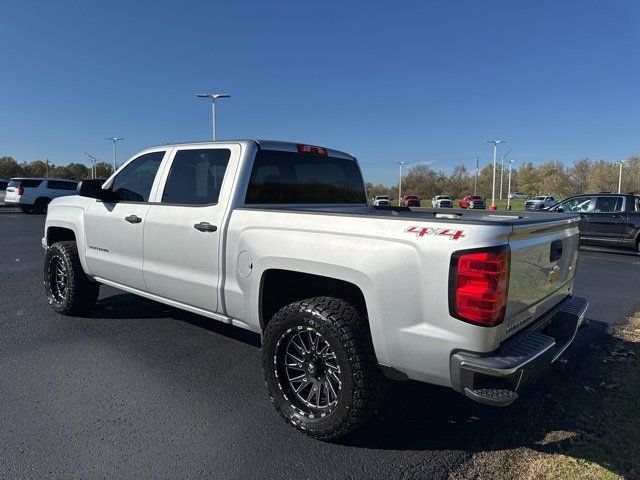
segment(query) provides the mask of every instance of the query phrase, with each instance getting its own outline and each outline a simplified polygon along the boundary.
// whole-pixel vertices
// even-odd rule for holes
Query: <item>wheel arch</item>
[[[260,328],[264,330],[272,316],[283,307],[293,302],[312,297],[325,296],[339,298],[353,305],[368,319],[368,309],[363,290],[356,284],[342,279],[293,270],[272,268],[264,271],[261,278],[259,293],[259,314]]]
[[[85,273],[90,274],[85,258],[86,252],[86,248],[83,227],[83,209],[57,205],[51,208],[47,217],[45,228],[45,236],[43,241],[47,247],[51,245],[57,241],[72,240],[76,242],[81,265]]]

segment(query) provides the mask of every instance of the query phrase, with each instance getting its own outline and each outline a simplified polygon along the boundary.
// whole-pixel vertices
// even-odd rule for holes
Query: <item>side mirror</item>
[[[557,207],[555,210],[560,213],[564,212],[564,208],[562,207]]]
[[[111,190],[105,190],[101,188],[106,179],[91,179],[89,180],[84,180],[79,183],[76,190],[76,194],[80,196],[97,199],[103,201],[115,201],[116,197]]]

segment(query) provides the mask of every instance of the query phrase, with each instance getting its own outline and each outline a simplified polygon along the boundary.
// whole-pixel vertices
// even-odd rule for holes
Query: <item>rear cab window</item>
[[[245,199],[245,204],[351,204],[364,205],[366,201],[363,179],[355,159],[347,159],[312,153],[303,153],[274,150],[260,150],[256,154]]]

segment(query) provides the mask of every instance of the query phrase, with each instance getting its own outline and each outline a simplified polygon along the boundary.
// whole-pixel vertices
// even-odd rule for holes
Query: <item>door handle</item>
[[[142,220],[143,219],[135,215],[130,215],[126,217],[125,216],[125,220],[130,223],[136,224],[141,222]]]
[[[217,231],[217,226],[211,224],[207,222],[201,222],[194,225],[194,228],[202,232],[213,232]]]

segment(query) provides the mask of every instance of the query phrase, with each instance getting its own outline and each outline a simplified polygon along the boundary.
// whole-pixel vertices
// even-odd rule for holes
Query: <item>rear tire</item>
[[[36,213],[41,214],[45,214],[47,213],[48,205],[49,204],[51,200],[47,198],[38,198],[35,203],[34,205],[34,209]]]
[[[91,280],[84,272],[81,265],[75,241],[61,241],[53,244],[47,251],[44,267],[44,285],[49,303],[56,312],[66,315],[78,315],[88,312],[96,303],[99,293],[99,284]]]
[[[293,303],[277,312],[266,327],[263,337],[262,362],[266,386],[272,403],[285,420],[298,430],[314,438],[329,441],[337,439],[356,429],[372,416],[382,399],[384,380],[376,360],[367,322],[356,308],[340,299],[329,297],[316,297]]]

